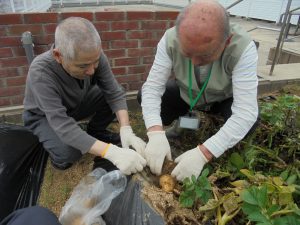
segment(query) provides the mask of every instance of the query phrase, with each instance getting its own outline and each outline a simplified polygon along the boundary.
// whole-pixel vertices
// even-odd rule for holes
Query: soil
[[[174,162],[165,160],[162,172],[162,174],[160,177],[154,176],[148,168],[142,172],[143,177],[138,174],[136,175],[137,179],[141,180],[143,185],[142,192],[143,196],[150,205],[154,208],[157,213],[159,213],[166,223],[168,225],[200,225],[199,220],[201,216],[198,212],[193,210],[181,207],[178,201],[178,198],[181,190],[181,186],[175,179],[175,186],[172,192],[164,191],[160,186],[158,180],[162,176],[169,175],[176,165]]]

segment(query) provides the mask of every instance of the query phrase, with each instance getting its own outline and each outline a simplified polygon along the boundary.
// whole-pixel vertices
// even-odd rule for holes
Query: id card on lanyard
[[[188,113],[184,116],[181,116],[179,119],[179,127],[184,128],[196,130],[199,128],[200,120],[197,116],[195,112],[193,112],[193,109],[195,105],[196,105],[203,93],[207,85],[210,78],[212,67],[210,68],[208,76],[207,76],[203,85],[196,98],[194,99],[193,100],[192,85],[192,63],[190,59],[189,61],[189,87],[188,91],[189,91],[190,109]]]

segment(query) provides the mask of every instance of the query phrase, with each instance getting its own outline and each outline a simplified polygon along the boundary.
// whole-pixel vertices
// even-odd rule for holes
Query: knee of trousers
[[[79,150],[65,144],[61,144],[61,145],[54,147],[50,149],[46,149],[49,153],[51,160],[58,163],[74,163],[79,160],[82,156],[82,154]]]

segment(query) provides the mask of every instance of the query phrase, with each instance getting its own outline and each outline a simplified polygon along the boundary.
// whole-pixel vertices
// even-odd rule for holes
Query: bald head
[[[96,49],[99,49],[101,45],[101,40],[99,35],[96,29],[92,23],[88,20],[80,17],[71,17],[62,21],[57,27],[55,33],[55,48],[59,50],[63,57],[69,60],[75,59],[79,51],[90,52]]]
[[[226,11],[224,7],[214,0],[199,0],[192,3],[182,10],[182,12],[178,15],[176,23],[176,29],[178,34],[183,32],[183,33],[187,32],[192,34],[190,35],[197,35],[200,33],[205,33],[209,32],[214,34],[215,39],[217,37],[222,40],[226,40],[229,35],[229,19]]]
[[[198,0],[187,6],[178,16],[176,22],[176,28],[177,34],[182,51],[187,57],[192,58],[193,61],[199,65],[208,63],[220,56],[226,45],[225,44],[229,37],[229,23],[227,13],[223,6],[216,1],[212,0]]]

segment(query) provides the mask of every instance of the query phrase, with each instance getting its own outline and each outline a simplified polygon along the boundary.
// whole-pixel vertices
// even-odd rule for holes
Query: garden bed
[[[300,109],[299,105],[300,87],[296,86],[289,86],[275,93],[271,93],[260,97],[261,121],[256,131],[220,157],[208,164],[200,177],[187,180],[182,184],[177,183],[174,190],[170,193],[164,192],[158,185],[158,178],[151,174],[147,168],[140,174],[134,176],[141,185],[141,198],[168,224],[216,224],[220,225],[231,224],[287,224],[299,224],[300,212],[298,207],[300,203],[300,134]],[[72,190],[79,180],[92,169],[92,156],[86,156],[73,167],[67,171],[57,171],[48,164],[39,204],[50,208],[58,215],[64,203],[69,197]],[[201,129],[195,133],[187,131],[178,139],[170,142],[174,158],[185,150],[191,149],[215,133],[222,124],[221,118],[201,114],[202,120]],[[137,135],[146,140],[146,133],[141,112],[130,112],[132,126]],[[170,170],[163,172],[168,174]],[[112,129],[117,129],[116,125]]]

